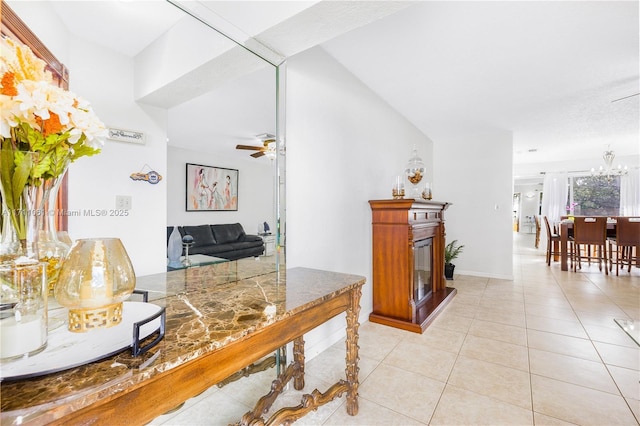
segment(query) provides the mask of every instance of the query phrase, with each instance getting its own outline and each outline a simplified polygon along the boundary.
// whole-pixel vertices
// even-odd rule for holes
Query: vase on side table
[[[29,164],[37,164],[38,153],[28,152],[19,152],[3,149],[0,153],[0,193],[2,197],[3,231],[0,243],[0,261],[12,261],[29,259],[33,261],[42,261],[47,263],[47,275],[49,294],[53,294],[53,289],[62,263],[69,250],[69,246],[58,239],[55,227],[55,202],[60,184],[68,166],[68,161],[60,167],[62,171],[58,176],[47,178],[27,178],[28,167],[21,168],[15,166],[14,160],[16,156],[24,157]],[[14,190],[23,187],[20,191]]]
[[[45,201],[42,209],[43,215],[37,224],[38,230],[37,246],[39,261],[47,263],[47,275],[49,295],[52,296],[62,264],[69,252],[71,246],[59,239],[56,218],[57,213],[56,206],[59,189],[66,172],[66,167],[64,171],[59,177],[46,180],[43,184],[44,188]]]
[[[179,231],[177,226],[174,226],[173,230],[169,237],[167,250],[168,262],[168,266],[173,267],[177,267],[181,266],[181,257],[183,249],[182,246],[182,237]]]

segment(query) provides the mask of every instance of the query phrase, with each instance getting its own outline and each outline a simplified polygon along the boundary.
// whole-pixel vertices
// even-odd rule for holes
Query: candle
[[[15,315],[0,320],[0,358],[4,359],[23,355],[37,350],[44,347],[47,341],[47,326],[45,318],[42,312],[38,314],[32,314],[23,316]]]
[[[4,359],[17,357],[27,354],[31,354],[45,348],[47,340],[47,299],[48,289],[46,275],[46,263],[19,263],[8,262],[0,264],[0,280],[2,284],[2,291],[0,295],[0,304],[2,308],[0,312],[0,358]]]

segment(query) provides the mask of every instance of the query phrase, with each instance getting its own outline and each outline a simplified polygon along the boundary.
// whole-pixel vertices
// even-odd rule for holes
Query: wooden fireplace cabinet
[[[372,212],[373,283],[373,311],[369,317],[370,321],[418,333],[422,333],[442,309],[455,295],[457,289],[446,287],[444,272],[445,229],[444,220],[444,212],[451,203],[408,199],[395,199],[391,200],[369,200]]]

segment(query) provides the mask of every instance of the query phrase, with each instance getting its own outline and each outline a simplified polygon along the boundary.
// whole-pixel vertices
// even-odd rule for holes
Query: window
[[[574,215],[618,216],[620,204],[620,177],[615,177],[609,178],[605,176],[575,176],[570,178],[568,213]]]

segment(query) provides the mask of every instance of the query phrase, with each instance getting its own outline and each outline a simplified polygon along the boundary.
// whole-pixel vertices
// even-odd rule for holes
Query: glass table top
[[[640,321],[636,321],[628,319],[613,319],[634,341],[640,347]]]
[[[190,255],[188,261],[186,260],[184,256],[181,257],[179,262],[175,264],[168,262],[167,267],[168,271],[183,269],[192,267],[196,267],[215,264],[225,262],[229,262],[228,259],[221,258],[205,255],[196,254],[194,255]]]

